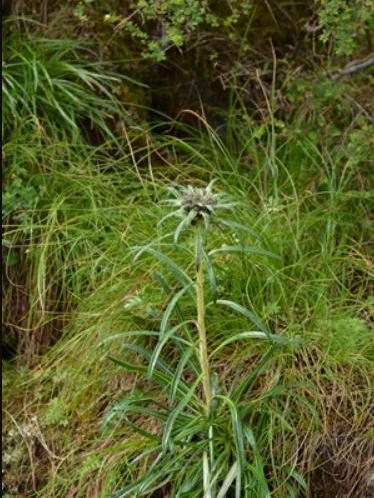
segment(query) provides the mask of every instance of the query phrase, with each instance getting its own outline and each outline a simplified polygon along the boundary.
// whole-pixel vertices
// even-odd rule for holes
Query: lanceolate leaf
[[[153,434],[148,431],[147,431],[132,421],[127,417],[125,415],[125,420],[127,425],[133,429],[133,430],[149,440],[160,442],[161,440],[162,439],[158,436]],[[143,412],[139,412],[137,413],[141,413]]]
[[[180,211],[178,208],[178,210],[171,212],[167,214],[162,218],[161,219],[157,224],[159,226],[163,223],[168,219],[172,217],[179,216],[180,216]]]
[[[158,369],[153,371],[153,379],[157,381],[163,389],[167,389],[170,385],[173,379],[173,375],[171,371],[162,371]],[[141,365],[137,365],[124,361],[111,357],[109,359],[126,370],[131,372],[135,372],[140,373],[146,376],[148,372],[148,367]],[[176,387],[176,393],[179,399],[183,398],[185,396],[189,389],[187,385],[184,381],[180,380]]]
[[[193,396],[198,385],[201,381],[201,374],[196,380],[189,390],[187,394],[181,400],[175,409],[171,412],[168,420],[165,426],[162,443],[163,448],[166,449],[169,445],[169,443],[174,424],[177,418],[190,401]]]
[[[158,281],[164,290],[165,294],[170,294],[171,290],[171,287],[167,280],[163,274],[159,272],[155,272],[155,277]],[[175,308],[175,312],[178,319],[180,323],[185,321],[183,313],[180,307],[179,303],[176,303]],[[190,343],[194,343],[190,330],[187,325],[183,325],[183,329],[185,336]],[[194,373],[198,374],[200,370],[195,361],[191,361],[191,367]]]
[[[236,498],[241,498],[241,480],[245,465],[245,459],[244,440],[242,424],[238,411],[236,404],[229,398],[225,396],[221,395],[215,396],[229,406],[231,417],[231,421],[233,432],[236,449],[238,465],[238,470],[236,478]]]
[[[130,343],[124,343],[122,346],[123,349],[126,349],[134,352],[138,354],[149,362],[152,354],[149,350],[138,344]],[[171,371],[168,365],[161,359],[160,358],[157,364],[159,369],[163,371],[164,372],[170,373]]]
[[[139,395],[137,396],[129,396],[117,402],[105,416],[102,425],[107,426],[112,420],[114,418],[118,417],[118,415],[122,415],[131,410],[135,403],[137,403],[140,405],[138,406],[145,405],[153,400],[148,396],[143,396]]]
[[[259,330],[263,332],[270,338],[270,332],[266,326],[258,317],[245,307],[236,303],[232,301],[226,300],[217,300],[217,304],[222,304],[229,307],[235,311],[241,314],[246,317],[259,328]]]
[[[273,343],[280,345],[294,345],[298,344],[298,341],[286,338],[280,335],[274,334],[267,334],[261,331],[244,331],[230,337],[221,343],[220,343],[218,347],[213,350],[210,355],[211,357],[227,345],[233,342],[248,339],[262,339],[269,340]]]
[[[102,346],[107,343],[114,340],[121,338],[132,337],[155,336],[159,336],[159,331],[139,330],[133,330],[131,331],[121,332],[108,337],[99,342],[98,347]]]
[[[137,250],[137,251],[133,258],[134,262],[138,260],[143,253],[149,251],[149,248],[153,250],[152,246],[153,246],[157,243],[158,243],[167,238],[170,237],[170,233],[167,234],[160,237],[155,240],[153,240],[149,243],[143,246],[136,246],[132,248],[133,251]]]
[[[260,371],[271,358],[273,357],[276,350],[276,345],[273,344],[262,358],[258,363],[251,373],[244,379],[234,391],[231,397],[236,403],[240,402],[245,392],[248,390],[255,380]]]
[[[170,302],[168,304],[163,315],[161,322],[160,329],[160,333],[162,337],[168,325],[170,316],[174,309],[178,301],[185,292],[190,289],[191,285],[192,284],[189,284],[174,295]]]
[[[256,483],[256,490],[259,497],[264,498],[270,498],[270,492],[264,470],[264,464],[259,450],[256,442],[255,437],[251,428],[247,426],[244,428],[244,432],[245,438],[249,444],[252,450],[254,458],[254,462],[253,477]]]
[[[150,247],[144,249],[145,252],[149,252],[162,262],[169,269],[180,284],[184,286],[188,284],[192,285],[192,281],[190,277],[170,258],[164,254]]]
[[[233,246],[223,245],[221,248],[215,249],[209,252],[209,255],[213,255],[219,253],[226,253],[226,252],[230,253],[235,252],[239,253],[256,254],[271,257],[275,259],[280,260],[281,258],[273,252],[263,249],[257,247],[245,246]]]
[[[236,460],[233,465],[231,467],[223,482],[223,483],[219,492],[217,495],[217,498],[223,498],[227,496],[227,493],[230,487],[233,482],[237,477],[238,473],[238,465]]]
[[[239,223],[228,220],[221,218],[215,218],[215,221],[222,224],[227,226],[234,230],[239,230],[247,232],[249,234],[255,238],[261,241],[260,237],[254,230],[247,226]]]
[[[205,232],[207,233],[209,229],[210,223],[210,216],[208,214],[203,212],[202,214],[204,222]]]
[[[202,252],[206,267],[207,272],[208,280],[210,284],[212,294],[213,302],[215,302],[217,297],[217,287],[215,274],[212,262],[206,252],[203,250]]]
[[[151,377],[153,372],[156,365],[162,349],[168,340],[176,334],[176,332],[184,326],[190,323],[196,323],[192,320],[188,320],[177,325],[173,327],[162,335],[157,345],[152,354],[149,365],[148,372],[149,377]]]
[[[153,453],[157,451],[158,455],[155,460],[150,466],[146,475],[134,483],[128,485],[116,493],[113,498],[122,498],[126,497],[137,498],[146,494],[149,496],[158,489],[164,486],[171,481],[175,481],[179,476],[180,472],[183,467],[183,462],[189,459],[194,462],[197,456],[188,449],[180,451],[177,455],[170,454],[170,455],[163,453],[161,447],[155,447]]]
[[[155,272],[155,277],[160,284],[162,288],[166,295],[169,295],[172,291],[172,289],[169,283],[166,278],[163,274],[159,272]],[[180,323],[185,321],[184,318],[182,311],[179,305],[179,303],[175,303],[175,312],[178,318]],[[190,341],[191,343],[192,341],[191,336],[188,327],[184,326],[183,328],[186,335]]]
[[[230,337],[221,343],[220,343],[218,347],[213,350],[210,354],[210,357],[214,356],[215,354],[229,344],[233,342],[234,342],[245,339],[263,339],[272,340],[272,335],[265,334],[264,332],[260,331],[245,331],[247,332],[243,332],[233,335],[235,336]]]
[[[208,456],[206,452],[204,452],[203,455],[203,484],[204,498],[212,498],[211,489],[211,483],[210,485],[211,478],[209,466]]]
[[[203,251],[203,234],[201,229],[198,229],[196,233],[195,252],[195,267],[198,268],[202,259]]]
[[[196,211],[190,211],[190,212],[179,224],[174,234],[174,241],[176,245],[183,230],[188,228],[196,215]]]
[[[170,404],[174,403],[178,387],[180,381],[185,367],[188,363],[193,353],[194,349],[193,347],[188,347],[190,348],[186,349],[181,358],[175,371],[170,387]]]

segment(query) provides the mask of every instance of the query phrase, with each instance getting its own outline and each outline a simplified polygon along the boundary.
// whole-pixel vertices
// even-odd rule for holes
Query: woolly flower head
[[[177,208],[178,212],[181,217],[189,216],[189,215],[200,218],[214,214],[218,211],[224,209],[230,209],[233,204],[229,204],[223,193],[214,193],[212,188],[215,181],[213,180],[205,187],[194,187],[190,185],[183,187],[176,188],[174,187],[169,187],[169,190],[174,197],[174,199],[167,200],[166,203]]]
[[[187,214],[193,211],[198,215],[202,216],[203,213],[212,214],[219,206],[219,195],[212,193],[210,186],[203,188],[199,188],[188,186],[182,193],[179,200],[181,209]]]
[[[202,188],[190,186],[177,188],[169,186],[169,190],[175,199],[166,200],[166,204],[172,206],[176,209],[169,213],[162,219],[160,223],[171,217],[176,216],[182,219],[175,233],[175,240],[177,240],[180,233],[190,225],[194,225],[202,221],[207,229],[211,218],[216,215],[218,211],[232,208],[233,204],[228,202],[224,194],[214,193],[212,189],[214,182],[213,180],[206,187]]]

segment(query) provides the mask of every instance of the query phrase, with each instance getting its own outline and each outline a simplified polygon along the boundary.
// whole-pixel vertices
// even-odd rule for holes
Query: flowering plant
[[[152,243],[136,249],[136,260],[148,251],[170,270],[179,288],[176,293],[164,278],[163,285],[170,298],[162,316],[158,330],[136,330],[123,333],[124,337],[154,337],[157,341],[152,351],[133,344],[127,345],[148,361],[148,365],[131,364],[126,361],[112,358],[115,363],[130,371],[146,374],[147,379],[161,386],[167,397],[167,403],[161,404],[155,397],[138,394],[128,396],[116,405],[107,416],[107,423],[116,415],[120,414],[130,426],[149,440],[149,446],[129,464],[134,466],[141,458],[150,460],[147,472],[121,490],[116,497],[151,496],[155,490],[166,487],[174,497],[222,498],[226,496],[245,497],[268,497],[270,493],[251,421],[251,406],[242,402],[244,397],[250,390],[259,372],[269,360],[278,346],[289,342],[281,336],[271,333],[267,326],[249,309],[232,301],[217,298],[214,257],[219,253],[255,254],[278,258],[272,252],[256,246],[226,245],[208,251],[209,233],[220,226],[235,232],[240,231],[254,234],[252,229],[226,217],[226,212],[233,213],[235,205],[225,194],[214,193],[212,181],[207,187],[170,188],[172,198],[165,203],[173,208],[159,221],[160,226],[175,216],[180,219],[174,230],[161,238],[172,238],[176,248],[183,237],[194,242],[194,272],[191,276],[166,255],[154,249]],[[265,340],[271,346],[250,375],[229,387],[224,395],[218,376],[214,371],[214,360],[218,353],[231,343],[250,340]],[[244,316],[255,328],[251,330],[234,332],[211,351],[209,348],[206,319],[206,311],[209,306],[224,306]],[[162,435],[151,433],[135,419],[139,414],[156,419],[163,425]],[[169,363],[160,356],[168,344],[178,352],[176,362]],[[186,319],[181,304],[183,298],[191,301],[196,315]],[[207,284],[210,284],[213,301],[206,303]]]

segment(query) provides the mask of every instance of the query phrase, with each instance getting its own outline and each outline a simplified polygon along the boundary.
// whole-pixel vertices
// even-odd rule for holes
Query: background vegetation
[[[260,375],[249,398],[264,399],[276,388],[280,395],[258,408],[257,429],[264,467],[273,497],[370,497],[373,492],[373,405],[371,375],[373,365],[370,224],[369,217],[372,188],[370,177],[373,128],[371,86],[373,3],[367,0],[255,1],[172,0],[97,1],[18,0],[4,3],[3,58],[3,155],[4,159],[3,240],[4,289],[3,314],[3,493],[8,497],[108,497],[147,471],[147,461],[135,468],[128,463],[147,448],[147,440],[120,420],[109,428],[103,424],[116,402],[149,385],[112,364],[109,355],[127,357],[121,341],[104,342],[109,336],[136,328],[153,329],[168,298],[162,291],[159,263],[146,257],[134,263],[129,247],[146,243],[160,234],[156,222],[167,212],[160,202],[169,183],[203,185],[216,177],[217,187],[241,203],[237,214],[242,223],[256,230],[264,246],[280,255],[282,261],[270,262],[252,255],[220,261],[218,293],[251,308],[274,332],[303,341],[299,348],[279,351]],[[265,345],[252,343],[242,347],[233,345],[220,351],[214,364],[225,385],[250,373],[266,350]],[[221,343],[240,319],[226,310],[209,315],[209,340],[212,347]],[[141,421],[157,434],[161,430],[146,418]],[[175,360],[172,349],[163,354],[172,365]],[[166,487],[157,496],[171,496]],[[163,402],[162,390],[152,393]],[[182,252],[177,263],[187,265]]]

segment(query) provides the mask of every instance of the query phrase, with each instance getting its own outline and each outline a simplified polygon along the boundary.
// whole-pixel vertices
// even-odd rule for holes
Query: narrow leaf
[[[238,465],[236,460],[233,465],[231,467],[227,475],[226,476],[224,481],[218,494],[217,493],[217,498],[224,498],[226,495],[230,487],[233,482],[237,477],[238,473]]]
[[[209,464],[207,452],[203,452],[203,482],[204,498],[212,498],[211,491],[210,481],[210,477]]]
[[[150,253],[160,260],[173,274],[180,284],[181,283],[184,287],[187,283],[192,285],[192,281],[190,277],[170,258],[164,254],[150,247],[148,247],[143,250]]]
[[[176,370],[174,374],[172,382],[170,388],[170,403],[171,405],[174,401],[177,393],[178,385],[180,381],[183,371],[189,360],[190,359],[193,352],[193,347],[190,347],[184,352],[179,362]]]
[[[244,469],[245,462],[244,439],[242,425],[239,415],[237,407],[233,401],[229,398],[225,396],[221,395],[216,395],[215,397],[222,400],[226,404],[227,404],[230,410],[232,427],[233,429],[234,439],[236,448],[238,465],[238,469],[236,481],[236,494],[240,492],[241,480],[241,475]]]
[[[258,363],[251,373],[243,380],[235,390],[231,397],[235,402],[239,403],[242,398],[243,394],[247,391],[256,379],[259,373],[268,361],[273,357],[276,350],[276,345],[273,344],[262,358]]]
[[[161,321],[160,330],[161,335],[163,335],[165,331],[169,321],[170,316],[174,309],[178,301],[185,292],[190,289],[191,285],[189,284],[174,295],[170,302],[168,304],[166,308]]]
[[[162,349],[168,340],[181,328],[185,325],[192,323],[196,323],[192,320],[188,320],[177,325],[173,327],[164,334],[161,337],[159,341],[152,354],[149,365],[148,370],[148,376],[151,377],[154,370],[158,361],[158,359],[161,353]]]
[[[279,256],[272,252],[267,250],[255,247],[247,246],[233,246],[223,245],[221,248],[215,249],[209,252],[209,255],[213,255],[213,254],[229,252],[230,253],[234,252],[252,254],[257,254],[274,258],[274,259],[281,260]]]
[[[196,269],[198,269],[202,258],[203,244],[203,239],[202,230],[198,229],[196,233],[195,255],[195,263]]]
[[[136,372],[141,374],[146,375],[148,371],[148,367],[141,365],[137,365],[112,357],[108,357],[112,362],[130,372]],[[153,373],[153,379],[157,380],[157,381],[163,389],[167,389],[170,385],[173,379],[172,373],[169,371],[165,371],[155,370]],[[180,397],[184,397],[188,391],[188,387],[186,383],[181,380],[176,387],[177,392]]]
[[[132,331],[121,332],[108,337],[104,339],[98,343],[97,347],[100,347],[109,342],[116,339],[120,338],[133,337],[154,336],[159,336],[159,331],[139,330],[130,330]]]
[[[247,332],[243,332],[233,335],[235,336],[230,337],[224,341],[216,348],[210,353],[210,357],[214,356],[215,354],[229,344],[243,339],[268,339],[266,340],[272,339],[273,336],[270,336],[260,331],[245,331]]]
[[[257,487],[257,491],[262,498],[270,498],[270,492],[265,474],[263,460],[258,448],[252,429],[250,427],[246,427],[243,432],[244,432],[245,437],[249,444],[253,452],[254,458],[255,460],[254,465],[255,479]]]
[[[196,215],[196,211],[190,211],[188,215],[180,222],[174,234],[174,243],[177,244],[179,239],[179,237],[184,229],[188,228]]]
[[[203,250],[202,252],[204,260],[206,265],[208,280],[210,284],[212,294],[213,302],[216,302],[217,296],[217,287],[215,274],[212,262],[206,252]]]
[[[177,406],[171,413],[166,423],[163,436],[162,442],[162,446],[165,450],[168,447],[173,427],[177,418],[185,407],[187,406],[194,394],[197,387],[201,380],[202,374],[196,380],[187,393]]]
[[[270,332],[266,326],[258,317],[245,307],[236,303],[232,301],[226,300],[217,300],[217,304],[222,304],[229,307],[230,308],[246,317],[253,323],[263,332],[268,336],[270,336]]]
[[[262,240],[260,237],[254,230],[247,226],[239,223],[228,220],[221,218],[215,218],[215,222],[216,221],[233,229],[234,230],[241,230],[246,232],[258,240]]]

